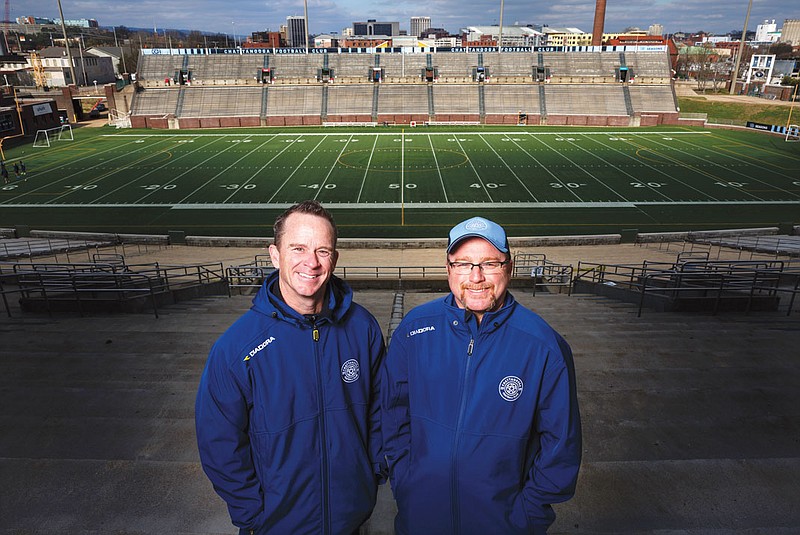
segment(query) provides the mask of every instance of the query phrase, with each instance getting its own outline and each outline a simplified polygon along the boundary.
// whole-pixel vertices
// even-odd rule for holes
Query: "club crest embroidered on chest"
[[[521,396],[523,389],[523,383],[520,378],[513,376],[507,376],[500,381],[498,390],[501,397],[505,400],[511,402],[516,400]]]
[[[350,383],[354,382],[359,379],[360,375],[360,367],[359,362],[355,359],[349,359],[342,365],[341,370],[341,374],[342,378],[345,383]]]

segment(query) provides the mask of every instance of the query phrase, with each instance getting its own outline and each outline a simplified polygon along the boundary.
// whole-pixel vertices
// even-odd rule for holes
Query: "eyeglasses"
[[[487,261],[479,263],[463,262],[448,262],[448,264],[454,272],[460,275],[470,275],[474,267],[478,267],[484,274],[495,274],[501,272],[504,265],[508,264],[509,260],[504,261]]]

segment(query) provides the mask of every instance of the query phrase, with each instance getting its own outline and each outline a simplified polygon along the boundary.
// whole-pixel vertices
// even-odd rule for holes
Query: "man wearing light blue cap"
[[[392,488],[399,509],[394,526],[397,535],[439,534],[544,534],[555,517],[551,504],[567,501],[574,494],[581,457],[581,431],[572,354],[567,342],[536,314],[517,303],[507,290],[513,268],[508,240],[503,227],[487,219],[475,216],[451,228],[446,254],[450,294],[411,310],[395,331],[382,371],[382,429]]]

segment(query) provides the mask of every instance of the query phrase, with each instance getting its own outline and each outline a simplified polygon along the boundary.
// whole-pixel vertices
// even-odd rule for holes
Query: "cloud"
[[[237,0],[235,4],[211,0],[115,0],[111,10],[108,3],[97,0],[61,0],[66,19],[95,18],[102,25],[124,25],[129,27],[191,29],[232,33],[234,27],[240,35],[267,29],[277,30],[289,15],[303,15],[303,0]],[[401,29],[408,29],[410,16],[430,16],[433,25],[454,32],[467,25],[485,25],[499,22],[500,2],[479,0],[376,0],[368,3],[363,0],[308,0],[310,28],[313,33],[339,31],[357,21],[372,18],[384,21],[399,21]],[[631,25],[646,29],[650,24],[661,23],[667,32],[703,30],[720,34],[743,27],[747,4],[743,1],[732,4],[726,0],[705,0],[701,2],[687,2],[683,0],[612,0],[607,3],[605,25],[606,31],[620,31]],[[569,26],[591,31],[595,6],[592,0],[566,0],[556,3],[549,0],[504,0],[504,25],[519,21],[558,27]],[[749,25],[750,31],[766,19],[775,19],[779,29],[786,18],[800,18],[800,8],[795,0],[754,0]],[[28,0],[24,3],[17,1],[12,4],[12,19],[24,15],[50,18],[58,17],[57,3],[52,0]]]

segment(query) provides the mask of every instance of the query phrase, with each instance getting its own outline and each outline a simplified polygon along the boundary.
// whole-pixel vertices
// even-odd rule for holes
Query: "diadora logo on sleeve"
[[[413,330],[408,333],[408,337],[412,337],[416,335],[421,334],[428,332],[435,331],[435,326],[432,325],[424,327]]]
[[[498,390],[501,397],[505,400],[511,402],[516,401],[521,396],[523,389],[523,383],[521,379],[515,376],[507,376],[501,380]]]
[[[271,343],[275,341],[275,337],[270,337],[265,340],[257,346],[251,350],[247,356],[242,361],[248,361],[259,352],[267,347]]]
[[[349,359],[343,364],[341,368],[341,372],[342,380],[346,383],[352,383],[359,379],[360,375],[360,367],[359,362],[355,359]]]

